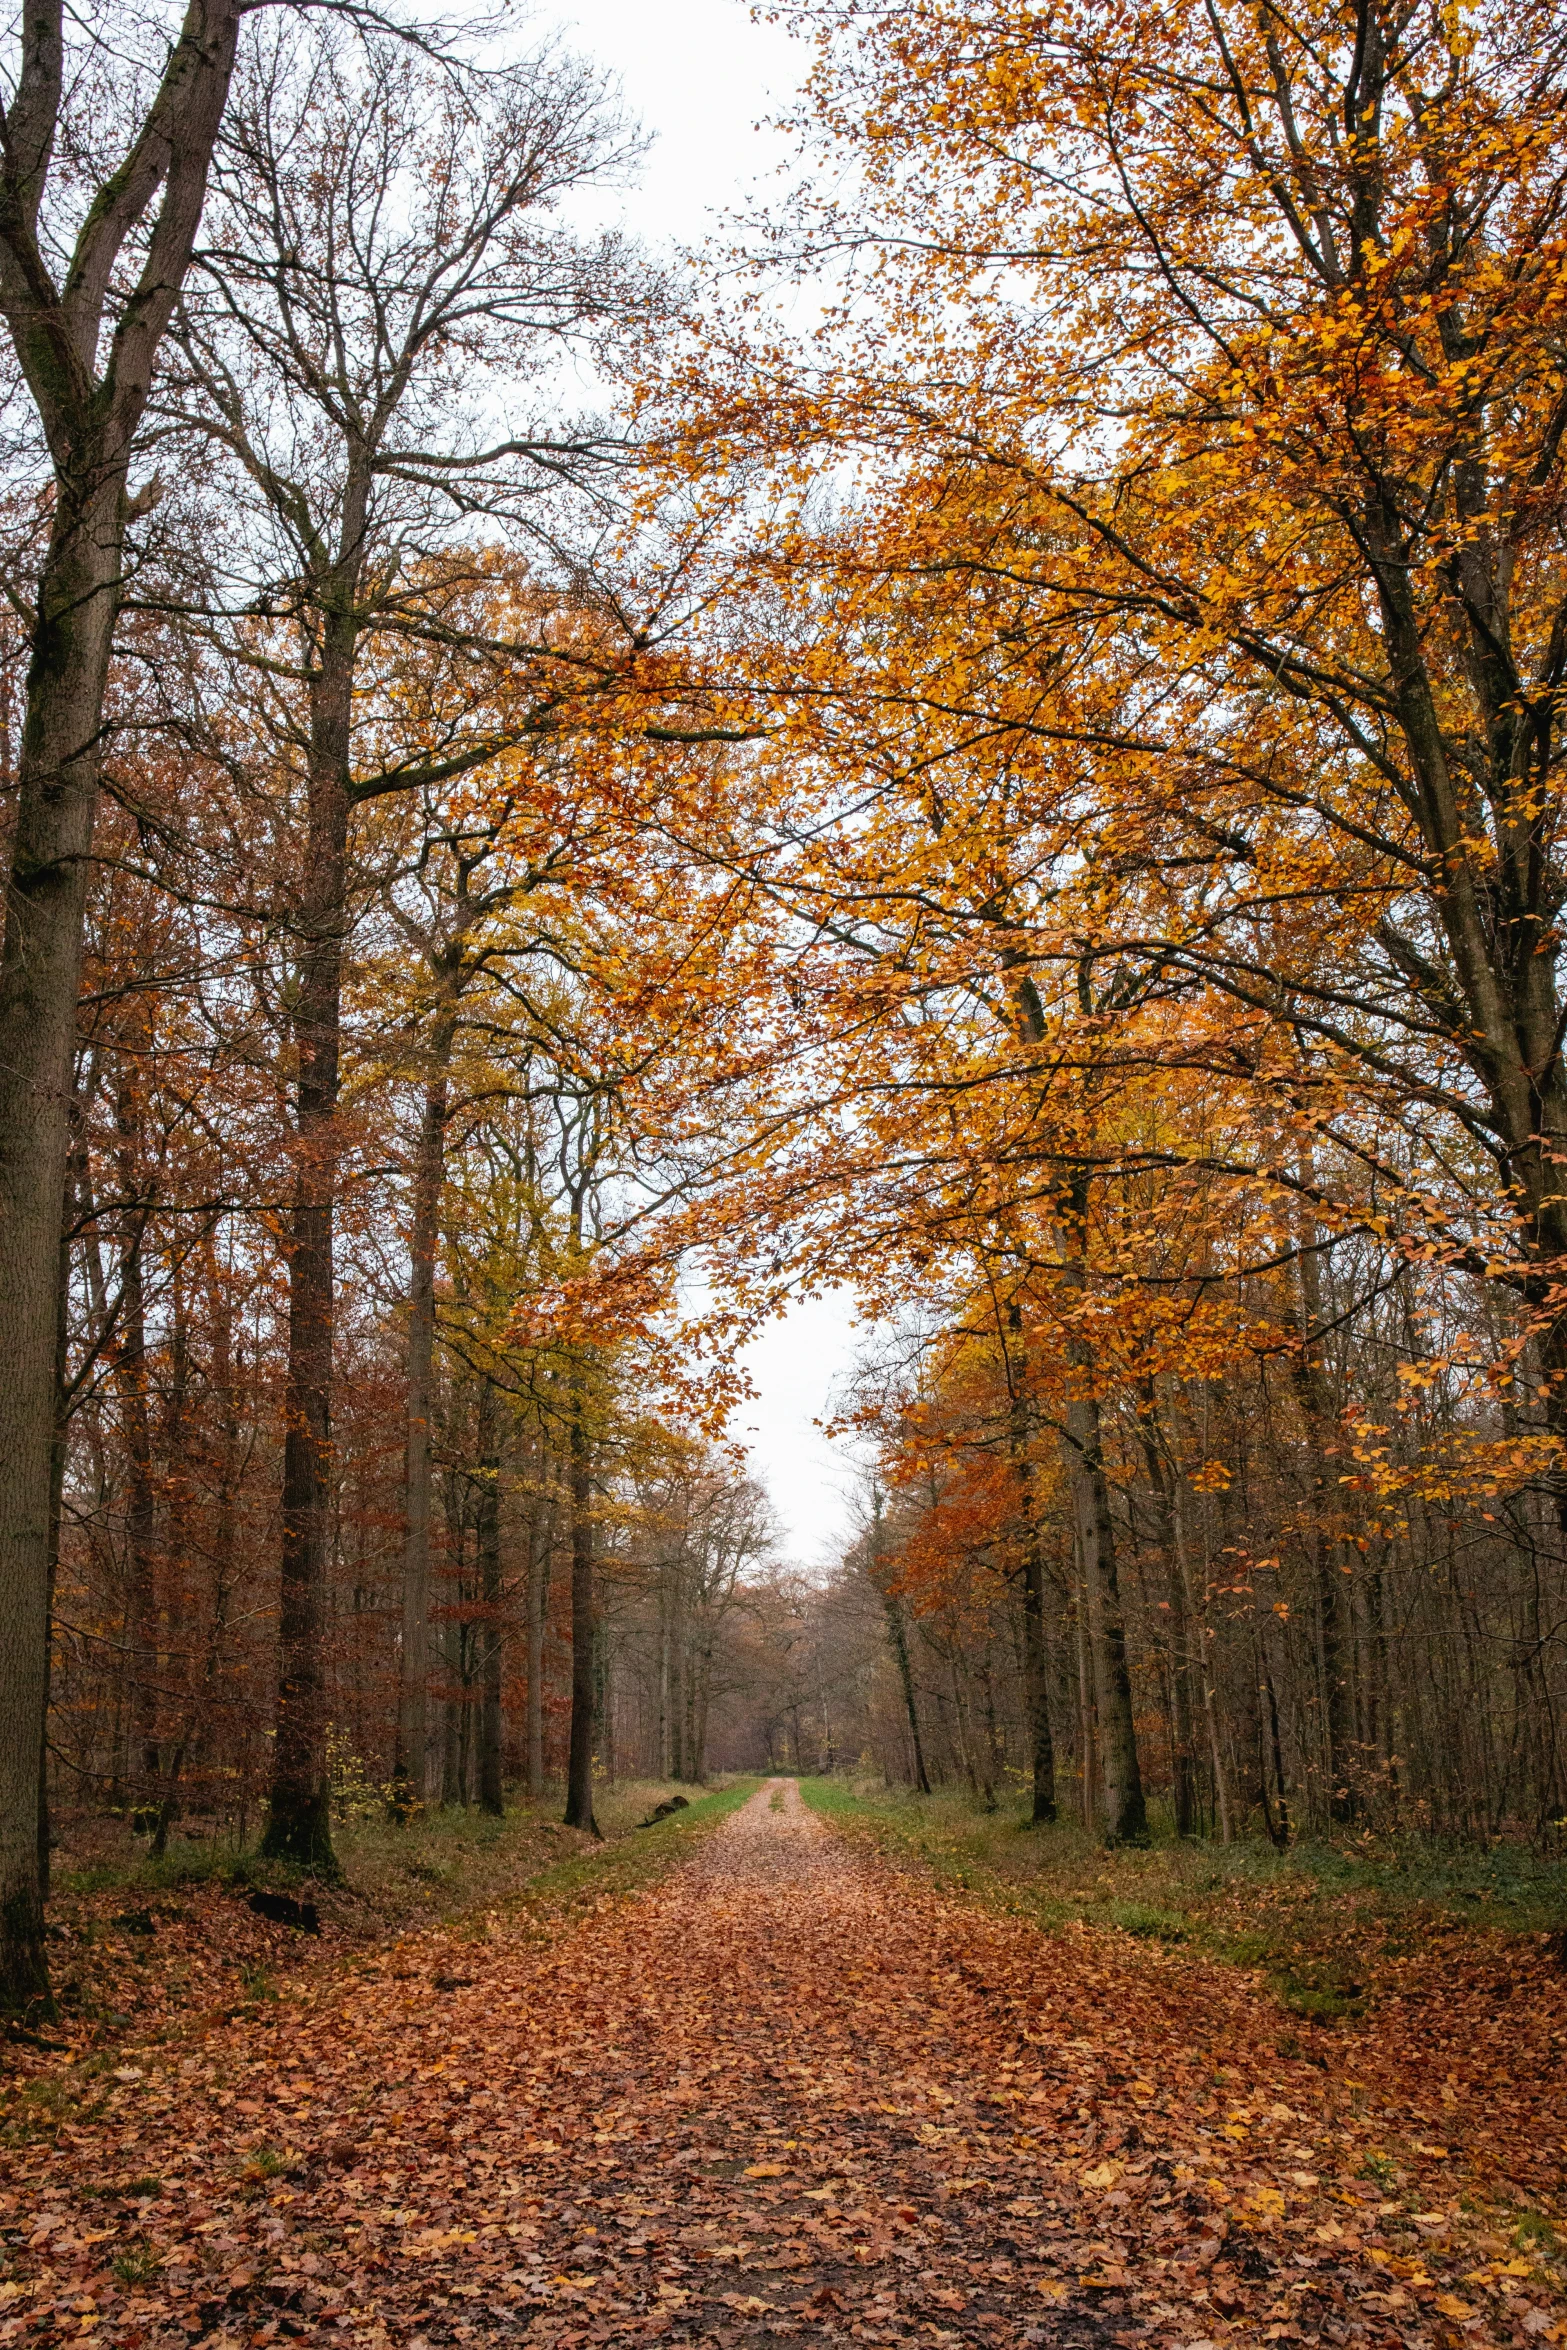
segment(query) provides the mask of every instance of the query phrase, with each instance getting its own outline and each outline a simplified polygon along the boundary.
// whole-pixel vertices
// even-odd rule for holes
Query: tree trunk
[[[79,468],[58,480],[53,526],[41,576],[18,772],[17,822],[0,957],[0,1326],[6,1337],[0,1352],[0,2012],[50,2012],[39,1857],[40,1787],[48,1665],[50,1518],[56,1421],[59,1240],[70,1144],[69,1109],[85,905],[99,769],[101,720],[119,586],[125,452],[89,451]]]
[[[1081,1765],[1080,1809],[1083,1827],[1091,1830],[1099,1813],[1100,1746],[1091,1677],[1087,1595],[1079,1572],[1079,1587],[1076,1625],[1078,1724]],[[1074,1538],[1074,1558],[1080,1547]]]
[[[1355,1805],[1351,1771],[1353,1736],[1348,1614],[1350,1552],[1337,1533],[1338,1487],[1329,1475],[1326,1449],[1337,1426],[1336,1398],[1319,1348],[1322,1317],[1321,1280],[1316,1226],[1307,1219],[1300,1234],[1301,1327],[1294,1376],[1304,1424],[1312,1502],[1311,1552],[1317,1616],[1318,1657],[1321,1686],[1321,1745],[1329,1818],[1342,1823],[1353,1817]],[[1315,1177],[1310,1154],[1302,1154],[1302,1183],[1308,1187]]]
[[[79,1128],[80,1104],[73,1101],[73,1122],[79,1127],[71,1155],[75,1162],[68,1173],[58,1247],[55,1395],[51,1452],[46,1585],[46,1630],[43,1697],[39,1715],[39,1740],[37,1844],[39,1902],[47,1901],[50,1892],[52,1835],[48,1759],[48,1721],[52,1660],[52,1621],[61,1542],[69,1428],[68,1399],[70,1316],[70,1235],[83,1162]],[[4,2012],[4,1997],[0,1994],[0,2012]]]
[[[325,1754],[326,1713],[325,1606],[331,1530],[331,1422],[335,1316],[334,1245],[342,978],[347,911],[350,727],[355,641],[352,612],[328,613],[311,694],[306,862],[299,915],[301,953],[294,1031],[298,1059],[296,1169],[288,1248],[289,1300],[278,1704],[273,1775],[263,1852],[325,1875],[335,1875]]]
[[[156,1514],[147,1352],[143,1246],[147,1219],[147,1203],[140,1199],[141,1172],[136,1144],[137,1086],[127,1069],[117,1089],[115,1113],[117,1167],[125,1205],[120,1264],[121,1311],[116,1370],[126,1469],[125,1546],[126,1592],[125,1622],[130,1674],[129,1781],[137,1797],[133,1813],[145,1825],[156,1816],[159,1770],[156,1615]],[[143,1022],[129,1041],[134,1046],[150,1042]]]
[[[191,1453],[192,1428],[189,1293],[186,1262],[178,1242],[170,1254],[168,1374],[163,1411],[163,1530],[159,1608],[162,1646],[158,1684],[159,1796],[150,1854],[161,1858],[180,1809],[180,1779],[186,1764],[196,1712],[196,1696],[190,1661],[197,1626],[190,1614],[192,1532],[196,1490]]]
[[[504,1815],[502,1760],[502,1675],[503,1653],[499,1427],[495,1386],[489,1378],[481,1378],[478,1413],[480,1483],[477,1501],[476,1545],[482,1615],[479,1634],[484,1642],[479,1746],[478,1799],[480,1810],[493,1818]]]
[[[1014,1302],[1008,1312],[1007,1353],[1011,1387],[1009,1439],[1018,1497],[1022,1570],[1024,1697],[1031,1775],[1031,1825],[1051,1824],[1057,1819],[1054,1751],[1049,1702],[1050,1663],[1045,1614],[1045,1573],[1033,1451],[1033,1426],[1027,1390],[1022,1309]]]
[[[1263,1693],[1266,1703],[1271,1754],[1277,1801],[1277,1815],[1278,1827],[1274,1840],[1280,1850],[1288,1847],[1291,1830],[1287,1795],[1279,1712],[1275,1685],[1270,1664],[1263,1658]]]
[[[932,1791],[925,1759],[902,1604],[895,1594],[886,1591],[883,1596],[889,1640],[898,1670],[910,1733],[914,1770],[914,1783],[919,1794],[929,1795]]]
[[[915,1785],[919,1793],[929,1795],[932,1791],[926,1765],[909,1652],[906,1623],[901,1602],[884,1581],[881,1562],[882,1494],[877,1487],[872,1494],[871,1558],[873,1578],[882,1597],[888,1636],[899,1674],[911,1739]]]
[[[596,1685],[594,1647],[597,1630],[593,1550],[591,1450],[584,1377],[579,1366],[573,1375],[570,1428],[571,1553],[572,1689],[565,1824],[600,1834],[593,1809],[593,1737]]]
[[[540,1490],[530,1528],[530,1582],[528,1600],[527,1775],[529,1800],[541,1800],[544,1780],[544,1645],[548,1614],[555,1522],[553,1490],[546,1490],[546,1472],[553,1488],[553,1461],[540,1445]]]
[[[1084,1583],[1089,1655],[1098,1732],[1101,1823],[1110,1842],[1146,1842],[1148,1826],[1133,1716],[1132,1694],[1108,1482],[1103,1465],[1101,1412],[1086,1348],[1074,1337],[1068,1348],[1075,1388],[1065,1410],[1065,1433]]]
[[[695,1783],[705,1785],[707,1776],[706,1756],[714,1647],[710,1634],[697,1650],[695,1681],[695,1701],[692,1737],[692,1777]]]
[[[427,1800],[431,1466],[430,1433],[433,1377],[435,1280],[449,1090],[447,1065],[456,1023],[438,1023],[434,1040],[435,1062],[425,1091],[414,1171],[410,1249],[411,1271],[407,1355],[401,1653],[398,1726],[392,1776],[391,1812],[403,1820]]]
[[[202,1673],[189,1691],[181,1728],[165,1776],[165,1789],[151,1846],[152,1856],[161,1858],[177,1813],[182,1775],[199,1757],[212,1716],[214,1694],[221,1681],[231,1592],[237,1579],[235,1560],[240,1447],[239,1399],[233,1364],[233,1314],[218,1271],[210,1227],[202,1248],[212,1340],[208,1387],[209,1407],[215,1418],[215,1442],[210,1448],[214,1526],[211,1555],[215,1563],[212,1615]]]
[[[1192,1673],[1190,1612],[1184,1551],[1179,1528],[1174,1481],[1179,1472],[1167,1458],[1162,1440],[1152,1380],[1143,1384],[1143,1451],[1155,1508],[1158,1546],[1161,1552],[1170,1613],[1170,1690],[1172,1741],[1172,1804],[1176,1834],[1184,1838],[1196,1833],[1196,1763]]]
[[[49,1642],[51,1485],[56,1425],[56,1281],[83,928],[109,659],[122,585],[127,465],[162,337],[188,266],[234,59],[240,12],[231,0],[192,0],[132,146],[114,178],[92,189],[62,298],[35,233],[58,130],[62,36],[60,11],[44,5],[30,17],[0,165],[0,300],[19,363],[47,434],[54,465],[54,508],[36,590],[0,972],[0,1462],[0,2013],[49,2008],[38,1834]],[[161,189],[139,272],[118,311],[100,375],[105,303],[117,260]]]
[[[1069,1324],[1066,1351],[1072,1382],[1064,1418],[1065,1447],[1083,1575],[1089,1651],[1098,1729],[1102,1825],[1110,1842],[1145,1842],[1149,1833],[1134,1723],[1131,1685],[1109,1487],[1104,1466],[1102,1416],[1095,1386],[1092,1348],[1081,1330]],[[1064,1289],[1084,1304],[1088,1291],[1087,1263],[1088,1189],[1086,1176],[1077,1175],[1071,1186],[1069,1228],[1059,1235]]]

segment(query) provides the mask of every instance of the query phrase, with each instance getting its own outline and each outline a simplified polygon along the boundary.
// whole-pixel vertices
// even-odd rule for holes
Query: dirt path
[[[431,1935],[404,1944],[379,1972],[317,1985],[255,2025],[119,2068],[101,2114],[28,2154],[29,2177],[0,2193],[17,2265],[0,2292],[0,2340],[86,2339],[157,2350],[195,2338],[408,2344],[825,2341],[1039,2344],[1355,2341],[1410,2345],[1563,2339],[1530,2265],[1463,2233],[1454,2195],[1413,2220],[1367,2158],[1378,2124],[1357,2111],[1354,2084],[1277,2056],[1278,2015],[1239,1977],[1098,1935],[1053,1938],[943,1902],[830,1834],[784,1782],[760,1791],[669,1881],[544,1946],[505,1926],[481,1942]]]

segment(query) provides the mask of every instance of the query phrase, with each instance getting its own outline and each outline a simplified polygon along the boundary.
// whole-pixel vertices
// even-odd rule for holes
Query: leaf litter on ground
[[[821,1824],[790,1786],[759,1791],[668,1878],[542,1939],[536,1921],[495,1919],[482,1939],[444,1928],[411,1935],[355,1978],[301,1973],[267,2009],[114,2065],[92,2107],[15,2151],[0,2205],[12,2263],[0,2291],[0,2342],[83,2339],[152,2350],[189,2342],[532,2343],[549,2350],[612,2342],[1037,2344],[1347,2342],[1406,2346],[1567,2341],[1548,2212],[1521,2234],[1498,2223],[1499,2131],[1443,2096],[1457,2039],[1483,2024],[1466,2009],[1387,2042],[1357,2034],[1350,2073],[1280,2056],[1278,2009],[1235,1969],[1093,1928],[1055,1935],[948,1899]],[[1503,2111],[1554,2141],[1530,2147],[1540,2185],[1563,2158],[1558,2060],[1567,1999],[1542,1997],[1506,2015]],[[1524,2091],[1555,2058],[1559,2102]]]

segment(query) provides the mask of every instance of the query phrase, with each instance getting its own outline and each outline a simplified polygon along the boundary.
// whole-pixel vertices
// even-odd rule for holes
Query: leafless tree
[[[254,716],[253,756],[291,808],[298,856],[285,888],[295,1066],[295,1189],[288,1223],[289,1357],[285,1441],[279,1713],[266,1851],[318,1869],[332,1869],[319,1646],[329,1519],[341,1003],[345,945],[353,919],[355,812],[385,795],[439,788],[554,723],[564,684],[547,629],[552,593],[537,552],[558,542],[565,498],[594,495],[617,454],[606,437],[532,417],[559,404],[564,366],[645,297],[643,286],[615,241],[579,242],[561,222],[564,199],[621,164],[631,148],[595,72],[550,49],[496,72],[436,67],[390,37],[323,21],[302,48],[292,28],[260,42],[241,75],[217,160],[209,226],[171,338],[172,365],[158,402],[164,432],[223,499],[232,527],[209,559],[196,624],[244,685]],[[533,544],[531,571],[515,560],[519,539]],[[443,688],[424,690],[432,660]]]

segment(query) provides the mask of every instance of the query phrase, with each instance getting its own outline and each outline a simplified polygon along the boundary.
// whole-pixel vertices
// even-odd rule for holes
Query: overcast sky
[[[620,81],[628,111],[654,136],[637,183],[616,201],[628,227],[650,244],[699,245],[724,214],[750,209],[791,150],[788,140],[756,127],[763,116],[787,110],[808,54],[779,27],[757,24],[741,0],[678,0],[659,9],[627,0],[581,0],[550,11],[575,47],[609,67]],[[832,1563],[849,1535],[845,1496],[854,1476],[850,1459],[825,1442],[812,1423],[826,1412],[832,1387],[850,1367],[856,1344],[848,1302],[840,1295],[800,1303],[750,1350],[746,1360],[760,1394],[735,1424],[782,1522],[784,1554],[806,1568]]]
[[[787,140],[756,127],[761,118],[788,107],[809,52],[777,26],[756,24],[741,0],[678,0],[661,8],[626,0],[579,0],[576,6],[545,3],[546,14],[558,22],[573,47],[606,65],[622,85],[627,110],[654,138],[637,186],[625,193],[623,209],[628,226],[651,242],[699,243],[716,216],[746,205],[760,181],[790,152]]]

